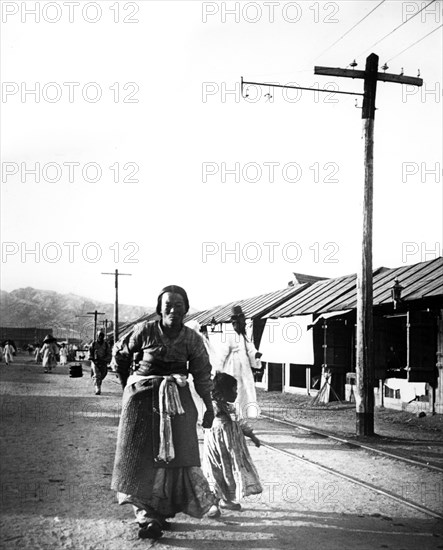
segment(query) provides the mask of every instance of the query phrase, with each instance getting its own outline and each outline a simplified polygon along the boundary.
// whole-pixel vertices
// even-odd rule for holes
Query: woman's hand
[[[208,409],[204,414],[203,418],[202,427],[207,429],[211,428],[213,423],[214,417],[214,413],[212,409]]]
[[[116,361],[115,357],[112,357],[111,361],[109,365],[112,371],[112,372],[117,373],[118,371],[118,365]]]

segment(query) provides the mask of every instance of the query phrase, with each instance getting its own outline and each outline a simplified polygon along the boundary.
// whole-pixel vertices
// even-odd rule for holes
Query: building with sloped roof
[[[379,404],[403,408],[417,399],[426,404],[422,408],[443,413],[443,329],[442,325],[443,301],[443,257],[434,260],[392,269],[380,268],[373,272],[374,362],[376,380],[379,387],[377,398]],[[312,340],[313,355],[310,364],[299,362],[297,355],[297,345],[288,346],[285,358],[271,350],[267,353],[268,363],[266,370],[265,383],[267,388],[273,390],[315,393],[320,390],[325,371],[330,375],[328,382],[334,398],[345,399],[346,392],[346,377],[350,383],[355,377],[355,346],[356,336],[357,278],[355,274],[316,282],[264,315],[266,319],[281,323],[290,321],[301,324],[301,320],[312,319],[298,337]],[[394,286],[400,292],[395,300]]]
[[[323,400],[352,398],[352,383],[355,379],[356,310],[357,306],[357,278],[355,274],[328,279],[295,273],[292,282],[285,288],[272,292],[234,301],[188,315],[184,322],[193,321],[206,328],[210,339],[215,342],[217,335],[231,330],[230,319],[233,305],[240,305],[247,320],[248,335],[262,355],[263,377],[258,376],[256,384],[269,391],[300,392],[317,395],[325,389]],[[394,268],[380,267],[373,272],[374,362],[378,404],[397,408],[418,407],[443,414],[443,257],[425,262]],[[157,319],[156,313],[150,313],[119,328],[122,337],[135,323]]]

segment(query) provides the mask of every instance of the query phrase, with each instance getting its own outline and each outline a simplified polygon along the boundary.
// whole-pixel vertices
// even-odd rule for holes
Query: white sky
[[[113,300],[113,279],[100,274],[117,269],[133,276],[120,278],[120,302],[139,305],[154,305],[159,289],[170,283],[186,287],[193,308],[203,308],[285,287],[293,271],[323,276],[339,276],[357,271],[360,255],[361,212],[359,195],[363,182],[363,148],[361,110],[354,107],[356,96],[334,95],[332,104],[324,94],[290,92],[285,97],[279,89],[249,90],[249,99],[221,91],[239,89],[240,77],[254,81],[292,83],[308,87],[334,82],[342,90],[363,92],[363,81],[313,75],[314,65],[345,68],[355,57],[361,70],[372,51],[380,56],[380,65],[441,24],[443,3],[439,0],[371,49],[371,45],[419,10],[424,2],[387,1],[326,53],[321,53],[379,3],[374,1],[316,2],[310,1],[273,3],[273,23],[270,2],[238,2],[239,19],[222,11],[235,8],[236,2],[163,1],[111,2],[2,2],[1,75],[2,244],[1,288],[8,291],[25,286],[79,294],[109,302]],[[418,68],[425,83],[421,89],[390,83],[378,83],[375,131],[374,219],[373,265],[393,267],[432,259],[442,254],[441,125],[442,37],[441,29],[387,64],[389,73],[417,76]],[[95,184],[92,166],[82,177],[82,167],[97,162],[103,174]],[[222,182],[222,168],[232,169],[240,162],[240,182],[228,174]],[[91,99],[98,88],[103,95],[96,103],[82,99],[85,88]],[[126,163],[138,165],[135,182],[121,181],[133,171]],[[40,163],[40,183],[28,172],[36,163]],[[71,183],[66,163],[78,163]],[[202,179],[202,164],[218,172]],[[33,87],[39,82],[38,96],[20,94]],[[250,182],[256,174],[253,163],[263,171],[259,182]],[[276,163],[274,182],[269,181],[269,163]],[[113,182],[115,164],[120,166],[120,183]],[[66,82],[76,82],[71,103]],[[233,250],[237,244],[239,256],[222,254],[225,248]],[[24,8],[36,7],[40,22]],[[40,256],[25,253],[39,245]],[[137,99],[137,103],[122,102],[125,97]],[[78,243],[70,252],[66,242]],[[203,248],[213,253],[203,258]],[[92,261],[99,250],[100,261]],[[139,21],[125,24],[124,18]]]

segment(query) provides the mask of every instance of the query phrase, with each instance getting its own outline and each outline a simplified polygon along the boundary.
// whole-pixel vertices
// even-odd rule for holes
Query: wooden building
[[[373,281],[374,353],[376,403],[383,406],[443,413],[443,345],[442,326],[443,304],[443,257],[426,262],[392,269],[380,268],[374,272]],[[312,325],[306,330],[312,330],[313,365],[295,363],[289,355],[286,361],[276,365],[272,363],[268,366],[265,381],[269,389],[273,389],[274,369],[281,369],[282,391],[316,393],[326,381],[331,389],[330,398],[344,399],[352,397],[352,383],[355,371],[356,276],[352,275],[315,283],[264,316],[269,319],[292,318],[296,316],[312,316]]]
[[[256,377],[256,385],[270,391],[317,394],[325,389],[323,400],[352,399],[352,387],[355,380],[356,304],[356,275],[327,279],[297,273],[286,288],[250,298],[237,300],[189,315],[184,320],[198,322],[201,327],[206,327],[210,342],[215,343],[225,332],[232,332],[230,321],[232,307],[240,304],[247,320],[247,335],[262,354],[262,376]],[[434,260],[392,269],[381,267],[373,272],[374,356],[376,385],[374,389],[377,404],[397,408],[405,408],[443,413],[443,257]],[[135,323],[158,318],[152,312],[121,328],[120,334],[127,332]]]
[[[0,327],[0,342],[2,343],[7,340],[12,340],[19,349],[25,350],[28,345],[33,345],[37,343],[41,343],[46,335],[54,333],[52,328],[22,327]]]

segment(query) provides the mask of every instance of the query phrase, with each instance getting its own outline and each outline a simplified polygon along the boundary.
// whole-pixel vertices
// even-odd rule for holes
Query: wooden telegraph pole
[[[370,436],[374,434],[374,390],[373,335],[373,319],[372,315],[373,301],[372,262],[372,230],[373,208],[373,157],[375,104],[377,81],[391,82],[418,86],[422,86],[423,80],[418,78],[378,72],[378,56],[373,53],[366,59],[365,71],[315,66],[313,74],[331,76],[364,79],[364,94],[337,90],[335,93],[359,95],[363,95],[363,105],[362,112],[365,140],[365,172],[363,192],[363,225],[361,259],[357,273],[357,330],[356,385],[355,393],[356,407],[356,433],[360,436]],[[246,82],[241,79],[242,95],[244,85],[255,85],[273,87],[270,83]],[[331,90],[317,90],[295,86],[284,86],[280,85],[277,87],[327,92]],[[389,67],[385,66],[381,68],[385,71]]]
[[[355,392],[356,406],[356,433],[360,436],[369,436],[374,435],[374,371],[373,348],[373,306],[372,251],[373,195],[373,160],[375,104],[377,81],[393,82],[421,86],[424,82],[419,78],[377,72],[379,57],[373,53],[366,60],[365,71],[322,67],[315,67],[314,74],[323,75],[364,79],[364,91],[362,113],[365,140],[364,151],[364,159],[365,169],[363,193],[363,218],[361,259],[357,273],[357,319],[356,384]],[[387,70],[386,64],[382,69]]]
[[[94,343],[96,341],[97,329],[97,319],[98,315],[105,315],[105,313],[98,312],[96,309],[94,312],[87,312],[87,315],[93,315],[94,317],[94,332],[93,339]]]
[[[109,275],[114,275],[115,277],[115,290],[114,313],[114,342],[117,342],[119,334],[118,323],[118,277],[122,275],[129,276],[133,275],[132,274],[120,273],[119,274],[118,269],[115,269],[115,273],[103,273],[102,271],[102,274]]]

